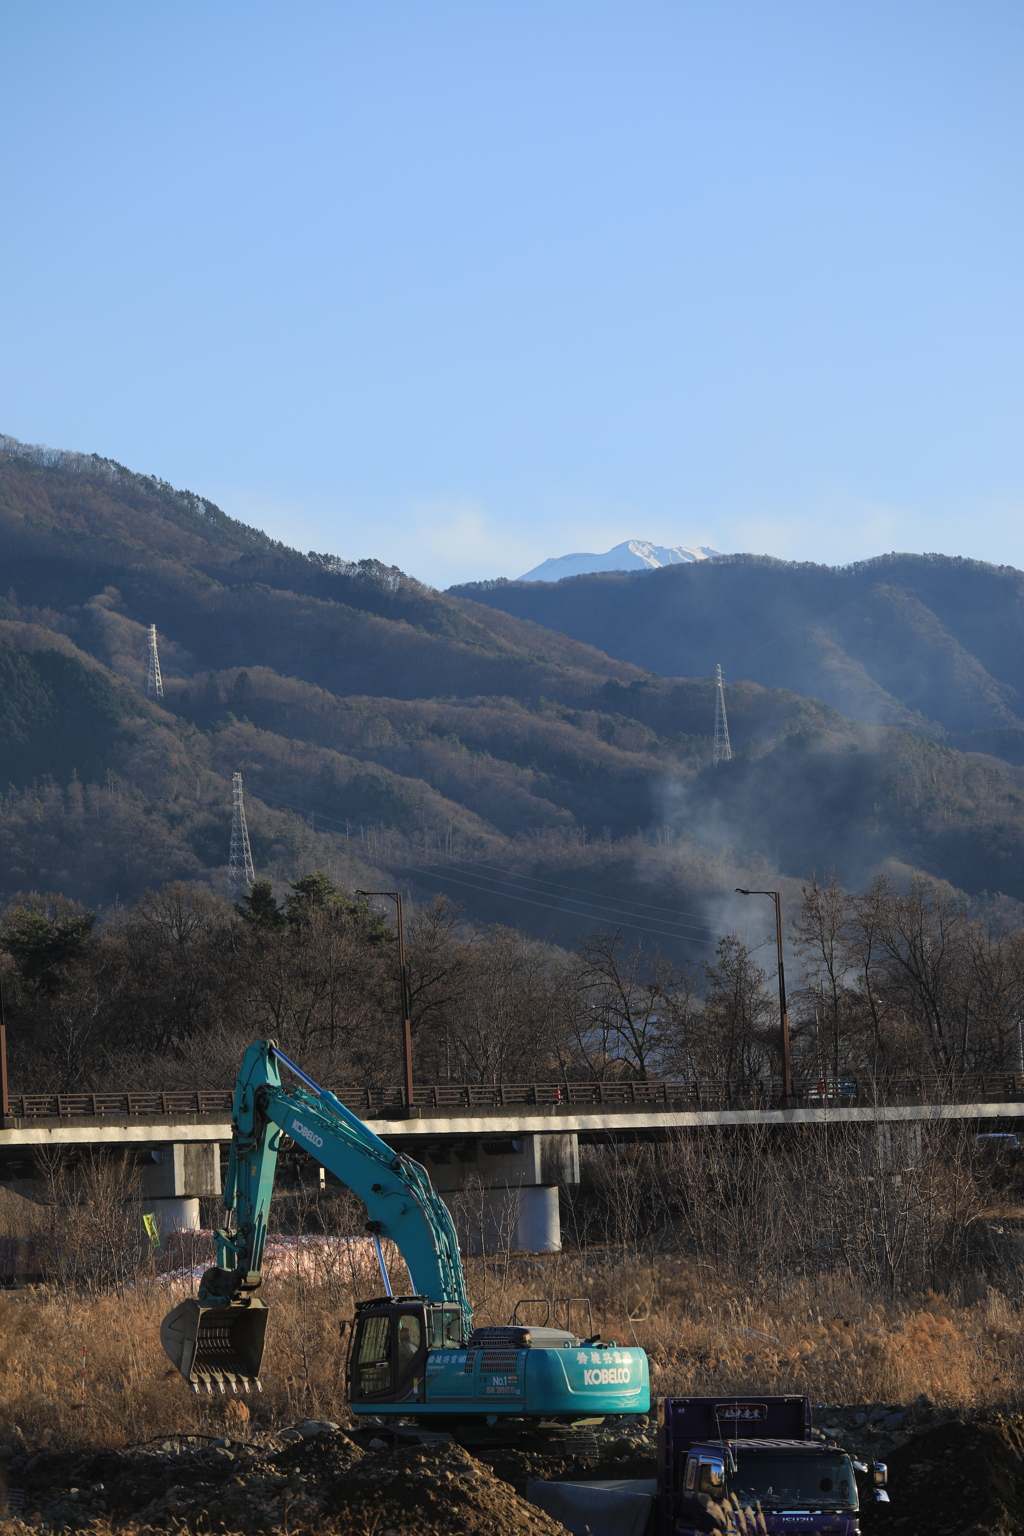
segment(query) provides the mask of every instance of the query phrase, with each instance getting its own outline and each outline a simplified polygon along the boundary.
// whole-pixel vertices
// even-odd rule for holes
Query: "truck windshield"
[[[727,1471],[727,1488],[743,1506],[760,1501],[765,1508],[813,1507],[819,1509],[858,1509],[858,1498],[854,1473],[849,1457],[844,1455],[807,1455],[734,1450],[737,1472]]]

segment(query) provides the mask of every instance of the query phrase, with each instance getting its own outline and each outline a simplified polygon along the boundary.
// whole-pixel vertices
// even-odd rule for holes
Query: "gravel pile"
[[[654,1425],[640,1420],[601,1427],[569,1445],[555,1440],[518,1449],[477,1443],[470,1451],[444,1436],[393,1431],[381,1425],[348,1426],[309,1421],[242,1442],[184,1437],[116,1451],[60,1452],[27,1446],[15,1428],[0,1431],[0,1465],[13,1492],[6,1524],[0,1518],[0,1536],[79,1530],[97,1536],[144,1536],[144,1530],[265,1536],[286,1531],[291,1536],[563,1536],[563,1527],[521,1497],[528,1481],[654,1477]],[[1020,1536],[1024,1531],[1024,1416],[991,1413],[965,1421],[919,1398],[914,1404],[816,1405],[815,1424],[863,1459],[888,1462],[890,1504],[867,1503],[861,1513],[865,1536]]]
[[[910,1442],[913,1436],[939,1423],[955,1420],[961,1417],[953,1410],[937,1409],[923,1393],[910,1405],[878,1402],[848,1405],[817,1403],[813,1409],[814,1425],[861,1458],[870,1461],[888,1461],[893,1453]]]
[[[610,1466],[617,1477],[638,1448],[650,1449],[646,1436],[625,1437],[606,1431],[596,1438],[599,1456],[584,1458],[544,1449],[534,1453],[482,1447],[475,1456],[445,1436],[427,1436],[427,1443],[377,1427],[342,1430],[336,1424],[310,1421],[243,1442],[184,1437],[116,1451],[66,1453],[27,1447],[10,1428],[0,1452],[12,1494],[8,1526],[35,1532],[150,1529],[154,1531],[237,1532],[249,1536],[333,1530],[379,1536],[450,1536],[564,1536],[563,1528],[519,1496],[529,1477],[594,1477]]]
[[[436,1532],[471,1532],[478,1536],[564,1536],[564,1528],[518,1494],[486,1465],[458,1445],[441,1443],[399,1448],[362,1459],[349,1475],[335,1484],[328,1497],[328,1510],[343,1530],[377,1529],[384,1536],[427,1536]]]
[[[588,1434],[593,1446],[589,1454],[567,1453],[555,1439],[545,1448],[517,1449],[479,1445],[471,1447],[475,1456],[490,1467],[496,1475],[522,1494],[527,1482],[534,1479],[554,1481],[584,1481],[598,1479],[653,1478],[656,1471],[656,1431],[652,1421],[629,1419],[625,1429],[621,1423],[599,1427]]]
[[[1024,1531],[1024,1416],[992,1413],[967,1421],[950,1420],[922,1430],[907,1444],[897,1449],[889,1461],[889,1505],[868,1504],[861,1513],[865,1536],[983,1536],[1015,1536]]]

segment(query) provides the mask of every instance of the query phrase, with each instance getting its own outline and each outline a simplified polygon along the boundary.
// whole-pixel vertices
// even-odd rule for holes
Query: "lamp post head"
[[[751,894],[751,891],[743,888],[735,888],[735,893],[740,894],[746,895]]]

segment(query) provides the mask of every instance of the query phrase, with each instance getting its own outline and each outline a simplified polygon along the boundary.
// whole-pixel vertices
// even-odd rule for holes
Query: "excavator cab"
[[[456,1305],[431,1305],[422,1297],[379,1298],[358,1304],[348,1362],[349,1393],[353,1403],[423,1402],[425,1394],[425,1372],[428,1349],[463,1348],[463,1322],[461,1308]]]

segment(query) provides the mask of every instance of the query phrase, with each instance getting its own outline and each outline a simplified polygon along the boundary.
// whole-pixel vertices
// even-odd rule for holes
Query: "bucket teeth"
[[[263,1354],[267,1315],[266,1304],[253,1298],[244,1302],[232,1302],[225,1306],[204,1305],[192,1300],[182,1303],[164,1318],[161,1328],[161,1340],[169,1357],[186,1380],[196,1388],[203,1385],[212,1393],[214,1382],[222,1394],[229,1382],[233,1394],[237,1395],[240,1382],[247,1393],[253,1381],[261,1391],[258,1377]]]

